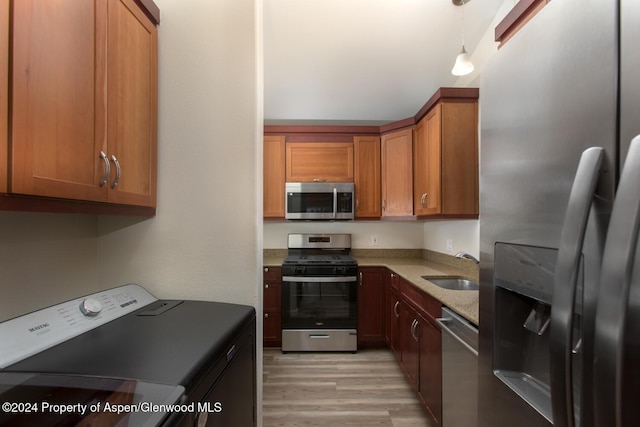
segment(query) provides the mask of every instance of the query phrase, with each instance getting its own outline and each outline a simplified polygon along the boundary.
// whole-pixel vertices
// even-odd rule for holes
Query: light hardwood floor
[[[342,427],[347,426],[383,426],[398,427],[431,426],[427,417],[416,396],[410,388],[392,353],[388,350],[362,350],[355,354],[347,353],[283,353],[278,349],[264,348],[263,427],[320,426]]]

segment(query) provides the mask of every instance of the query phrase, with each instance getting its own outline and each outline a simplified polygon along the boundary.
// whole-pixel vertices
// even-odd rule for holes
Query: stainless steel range
[[[357,261],[350,255],[351,241],[351,234],[288,234],[288,255],[282,264],[282,351],[357,351]]]

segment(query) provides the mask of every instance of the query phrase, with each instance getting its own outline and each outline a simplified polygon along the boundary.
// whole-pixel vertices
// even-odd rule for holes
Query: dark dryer
[[[23,404],[14,411],[0,411],[0,425],[75,425],[100,419],[108,425],[191,426],[229,425],[246,426],[256,425],[256,408],[255,311],[253,307],[225,303],[198,301],[158,300],[140,286],[127,285],[50,307],[0,324],[0,394],[4,402],[10,399]],[[42,412],[42,405],[50,405],[52,399],[61,404],[78,404],[71,413],[59,414],[59,409]],[[105,404],[114,403],[125,405],[122,415],[104,411]],[[39,412],[24,413],[24,404],[39,404]],[[88,409],[99,403],[103,412],[93,413]],[[79,414],[80,405],[86,405],[86,414]]]

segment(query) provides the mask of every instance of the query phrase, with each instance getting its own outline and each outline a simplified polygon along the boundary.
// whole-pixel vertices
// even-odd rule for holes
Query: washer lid
[[[2,407],[0,414],[0,425],[25,426],[50,426],[83,425],[160,426],[174,408],[170,406],[179,404],[184,394],[184,388],[180,386],[125,379],[67,375],[23,373],[19,372],[0,372],[0,400]]]

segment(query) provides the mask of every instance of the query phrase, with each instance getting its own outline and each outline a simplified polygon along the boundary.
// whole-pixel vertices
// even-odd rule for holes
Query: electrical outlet
[[[453,240],[451,239],[447,239],[446,242],[446,250],[451,253],[453,253],[454,249],[453,248]]]
[[[378,244],[378,235],[372,235],[371,238],[371,245],[373,246],[377,246]]]

